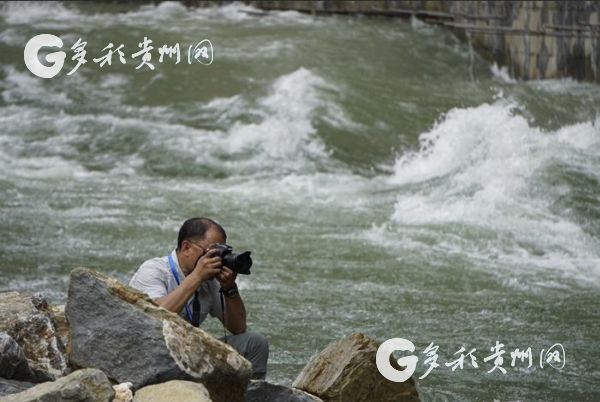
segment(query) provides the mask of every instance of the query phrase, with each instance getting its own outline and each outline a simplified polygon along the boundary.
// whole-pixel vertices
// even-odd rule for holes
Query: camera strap
[[[227,345],[227,333],[225,325],[225,310],[224,295],[222,289],[220,289],[219,294],[220,294],[220,298],[221,308],[223,319],[224,341]]]
[[[177,272],[176,266],[172,257],[172,255],[168,255],[168,260],[170,267],[171,271],[175,279],[178,286],[180,285],[180,281]],[[193,323],[192,317],[192,313],[190,311],[187,300],[186,302],[185,307],[186,314],[190,323]],[[197,297],[196,293],[194,297]]]

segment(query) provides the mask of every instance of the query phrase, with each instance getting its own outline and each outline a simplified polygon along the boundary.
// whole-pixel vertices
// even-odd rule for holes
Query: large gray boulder
[[[57,335],[56,329],[48,313],[49,305],[41,295],[35,295],[21,294],[17,292],[1,292],[0,297],[0,332],[5,332],[16,341],[23,351],[31,369],[35,374],[35,378],[31,378],[32,382],[48,381],[64,375],[68,372],[63,345]]]
[[[182,380],[202,383],[209,391],[213,402],[230,402],[243,401],[244,393],[251,375],[251,364],[234,349],[202,330],[192,326],[177,315],[157,306],[144,294],[100,273],[79,267],[71,272],[66,311],[66,316],[70,326],[70,341],[69,362],[74,367],[94,367],[100,369],[116,382],[132,382],[134,389],[171,380]]]
[[[284,386],[260,380],[252,380],[247,390],[245,402],[324,402],[319,398],[300,390],[291,388]]]
[[[114,392],[110,382],[104,373],[99,370],[93,369],[85,369],[76,371],[53,382],[47,382],[37,385],[22,392],[6,396],[2,400],[6,402],[108,402],[114,397]]]
[[[300,389],[317,396],[327,402],[419,402],[418,394],[413,377],[401,383],[391,381],[383,377],[376,367],[376,355],[380,342],[363,334],[357,333],[352,334],[332,343],[310,360],[293,383],[293,387]]]

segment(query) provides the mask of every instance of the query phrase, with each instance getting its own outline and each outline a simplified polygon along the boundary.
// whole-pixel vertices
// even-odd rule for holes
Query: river
[[[511,79],[504,69],[488,64],[445,30],[409,20],[347,16],[314,16],[291,12],[267,13],[239,4],[206,9],[187,9],[179,4],[47,3],[3,3],[0,10],[0,290],[43,292],[53,303],[65,303],[69,271],[78,265],[94,268],[126,282],[145,259],[165,255],[175,246],[178,227],[187,217],[209,216],[223,224],[235,249],[253,251],[253,274],[238,279],[248,311],[249,328],[267,334],[271,347],[268,380],[289,385],[312,355],[337,338],[358,330],[382,340],[398,337],[413,341],[419,361],[415,376],[423,376],[427,369],[423,352],[431,342],[439,346],[439,366],[417,382],[422,400],[599,400],[600,356],[600,87],[567,79],[523,82]],[[24,43],[39,32],[60,36],[68,57],[61,75],[45,80],[35,77],[23,64]],[[181,43],[181,63],[152,57],[154,71],[129,57],[146,36],[156,45]],[[91,60],[109,43],[123,44],[128,63],[101,66]],[[209,38],[214,51],[212,64],[187,63],[187,45]],[[540,353],[558,342],[564,347],[566,360],[562,371],[540,363]],[[479,368],[452,369],[444,363],[455,360],[461,347],[475,351]],[[504,343],[504,373],[483,361],[497,341]],[[70,48],[80,38],[87,42],[88,62],[66,75],[75,65]],[[511,362],[510,351],[532,348],[533,363]],[[223,330],[214,319],[206,328],[218,336]]]

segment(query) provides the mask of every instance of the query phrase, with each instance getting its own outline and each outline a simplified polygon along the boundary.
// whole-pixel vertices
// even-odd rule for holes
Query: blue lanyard
[[[171,271],[172,272],[178,286],[180,285],[180,282],[174,262],[171,254],[170,256],[169,254],[168,259]],[[192,315],[189,308],[188,303],[186,300],[185,309],[186,313],[188,317],[189,322],[191,323],[192,321]]]

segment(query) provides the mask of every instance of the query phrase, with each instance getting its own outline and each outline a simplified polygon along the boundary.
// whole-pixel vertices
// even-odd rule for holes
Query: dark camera
[[[240,253],[234,253],[232,247],[228,245],[224,244],[216,244],[210,249],[215,249],[219,251],[214,255],[221,257],[223,261],[223,265],[231,269],[235,272],[241,274],[250,275],[250,268],[252,265],[252,260],[250,256],[251,252],[247,251]]]

